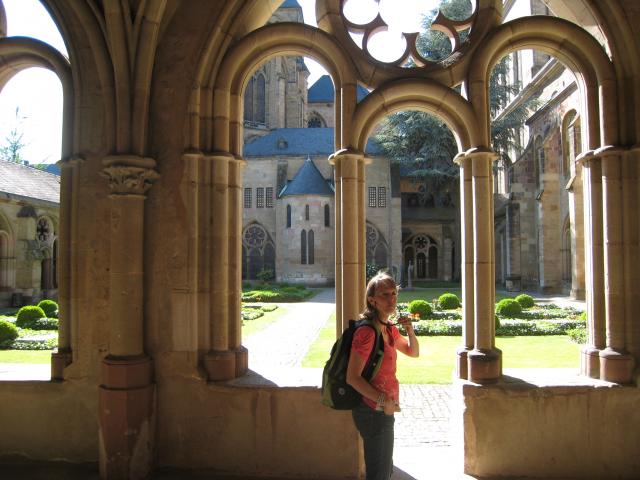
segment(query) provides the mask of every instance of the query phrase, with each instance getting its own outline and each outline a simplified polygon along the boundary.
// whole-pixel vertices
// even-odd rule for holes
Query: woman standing
[[[390,316],[395,313],[397,302],[397,287],[393,278],[387,273],[380,272],[368,282],[366,294],[366,307],[361,315],[361,319],[366,319],[382,334],[384,341],[384,354],[381,366],[376,376],[369,382],[362,377],[362,372],[371,352],[375,345],[375,332],[370,328],[359,327],[354,335],[347,372],[347,382],[363,396],[362,404],[352,410],[354,422],[363,440],[366,471],[366,480],[388,480],[391,476],[393,468],[394,412],[399,410],[399,383],[396,376],[397,350],[411,357],[419,357],[419,344],[412,327],[410,319],[405,317],[399,319],[399,323],[405,328],[408,338],[401,335],[396,326],[390,322]]]

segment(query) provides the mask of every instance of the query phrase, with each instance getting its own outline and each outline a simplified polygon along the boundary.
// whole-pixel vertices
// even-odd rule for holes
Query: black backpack
[[[362,396],[346,382],[347,368],[353,339],[356,329],[365,326],[374,329],[376,336],[375,344],[363,370],[362,377],[369,381],[375,377],[381,365],[384,353],[384,341],[380,332],[367,320],[350,320],[348,327],[333,345],[330,356],[323,369],[322,386],[321,392],[322,396],[322,404],[337,410],[345,410],[352,409],[361,403]]]

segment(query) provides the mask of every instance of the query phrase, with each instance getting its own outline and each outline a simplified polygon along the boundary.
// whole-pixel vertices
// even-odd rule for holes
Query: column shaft
[[[205,358],[205,367],[210,381],[220,381],[235,378],[236,374],[236,353],[229,350],[230,339],[229,335],[230,315],[229,300],[230,264],[231,264],[229,243],[233,222],[230,216],[231,210],[240,207],[231,205],[230,180],[230,164],[235,161],[234,155],[224,152],[220,152],[206,157],[212,163],[212,175],[213,181],[211,202],[208,213],[211,222],[210,269],[210,289],[211,307],[210,340],[209,351]]]
[[[588,337],[587,344],[582,353],[582,373],[590,377],[598,378],[600,374],[600,364],[599,351],[605,347],[604,269],[602,226],[602,183],[601,162],[600,158],[593,156],[593,152],[587,152],[579,158],[583,165],[584,209],[584,240],[585,262],[585,277],[588,325]]]
[[[604,248],[605,282],[605,299],[607,346],[605,350],[600,352],[600,377],[605,380],[623,383],[627,383],[632,380],[634,364],[633,357],[626,351],[625,336],[625,316],[624,281],[625,261],[623,253],[623,211],[622,178],[622,157],[623,153],[620,149],[608,147],[599,151],[602,158]]]
[[[640,190],[638,186],[640,179],[640,170],[638,166],[640,162],[640,146],[632,149],[625,155],[623,167],[623,211],[624,215],[623,224],[625,265],[640,265]],[[640,305],[637,300],[640,296],[640,268],[625,268],[625,315],[626,321],[625,342],[627,350],[634,358],[637,365],[640,361],[640,322],[632,320],[640,317]]]
[[[358,171],[358,189],[357,193],[358,207],[358,232],[359,236],[358,243],[358,261],[359,265],[358,270],[358,299],[359,311],[363,310],[366,304],[366,214],[365,191],[366,188],[365,166],[364,158],[358,161],[357,169]]]
[[[473,249],[473,195],[471,159],[461,155],[457,160],[460,167],[460,195],[461,223],[460,227],[461,241],[460,253],[461,261],[462,302],[463,314],[462,329],[463,327],[462,345],[457,352],[457,374],[459,378],[468,379],[467,358],[467,353],[474,348],[475,329],[474,324],[474,275],[473,260],[474,256]]]
[[[501,375],[501,356],[500,351],[495,349],[495,269],[493,201],[492,178],[492,163],[496,156],[493,152],[481,150],[466,154],[471,158],[473,204],[474,280],[474,350],[467,354],[468,360],[467,364],[469,380],[477,382],[489,382],[497,380]]]
[[[341,228],[342,222],[342,169],[341,162],[336,162],[332,159],[334,166],[335,191],[334,204],[335,217],[334,221],[335,243],[335,292],[336,314],[336,333],[337,337],[342,334],[346,326],[342,316],[342,310],[341,306],[343,297],[342,292],[342,243],[342,232]]]

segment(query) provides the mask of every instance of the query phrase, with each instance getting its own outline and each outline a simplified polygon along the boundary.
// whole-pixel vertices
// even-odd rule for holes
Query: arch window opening
[[[59,31],[42,3],[35,0],[4,0],[2,5],[6,20],[6,35],[2,38],[6,61],[0,68],[0,176],[0,195],[5,200],[0,203],[0,307],[11,321],[15,321],[18,309],[26,305],[34,305],[45,299],[58,302],[58,252],[57,243],[60,213],[60,168],[56,163],[69,154],[69,142],[63,138],[63,105],[71,105],[73,101],[63,102],[63,97],[69,90],[67,51]],[[47,349],[37,352],[43,359],[42,368],[20,373],[20,380],[47,380],[51,378],[51,365],[43,363],[50,361],[52,349],[58,346],[58,329],[38,331]],[[35,334],[21,329],[17,340],[28,346]],[[59,322],[69,322],[67,315]],[[65,125],[67,131],[71,130],[71,125]],[[24,354],[20,350],[18,359]]]

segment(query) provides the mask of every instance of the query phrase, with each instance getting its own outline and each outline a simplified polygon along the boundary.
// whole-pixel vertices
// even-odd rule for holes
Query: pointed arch
[[[488,91],[489,79],[493,66],[504,56],[516,50],[536,48],[555,57],[571,70],[576,77],[583,100],[582,112],[585,118],[586,131],[585,135],[588,148],[594,150],[600,146],[618,145],[619,137],[615,73],[612,64],[602,47],[590,34],[580,27],[570,22],[556,17],[542,16],[532,16],[513,20],[495,28],[480,44],[471,61],[468,80],[469,98],[478,116],[480,132],[485,144],[490,143],[490,118],[488,106]]]

